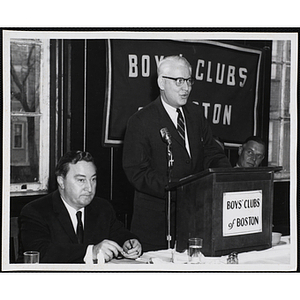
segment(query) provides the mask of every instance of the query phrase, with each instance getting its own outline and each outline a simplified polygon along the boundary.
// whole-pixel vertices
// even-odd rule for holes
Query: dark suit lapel
[[[84,234],[84,242],[88,244],[93,243],[94,240],[93,235],[96,233],[95,228],[97,225],[97,220],[99,217],[99,212],[94,209],[93,208],[93,200],[89,205],[85,207],[85,215]]]
[[[182,107],[184,108],[183,109],[185,117],[187,131],[189,143],[190,148],[191,156],[194,162],[198,161],[197,160],[197,156],[196,154],[200,151],[196,151],[196,150],[198,143],[197,139],[199,139],[201,138],[200,134],[195,126],[195,121],[189,107],[190,106],[186,105]],[[197,123],[199,121],[197,120],[196,120]]]
[[[53,209],[56,216],[62,227],[70,238],[71,239],[73,243],[77,243],[77,238],[68,212],[62,200],[58,191],[56,191],[53,195]]]

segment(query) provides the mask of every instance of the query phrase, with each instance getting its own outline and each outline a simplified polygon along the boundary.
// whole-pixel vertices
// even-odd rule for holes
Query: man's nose
[[[86,180],[85,189],[86,190],[90,192],[92,191],[92,183],[88,180]]]
[[[187,80],[185,80],[182,86],[182,89],[187,90],[188,90],[192,87],[189,85],[188,86]]]

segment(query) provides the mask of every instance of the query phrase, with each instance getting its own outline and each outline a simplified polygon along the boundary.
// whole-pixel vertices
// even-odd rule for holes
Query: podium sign
[[[262,232],[262,189],[257,191],[252,191],[223,193],[223,236],[232,236],[242,234],[249,234],[258,232]]]
[[[199,237],[203,238],[203,254],[206,256],[217,256],[229,254],[234,251],[241,252],[253,250],[260,250],[270,248],[272,244],[273,185],[274,171],[282,168],[262,167],[259,168],[209,169],[203,172],[181,179],[178,183],[170,184],[168,189],[176,189],[177,193],[176,212],[176,236],[177,246],[179,250],[187,249],[187,242],[189,237]]]

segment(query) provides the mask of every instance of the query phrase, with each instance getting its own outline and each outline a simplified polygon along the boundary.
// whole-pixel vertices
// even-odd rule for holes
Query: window
[[[13,145],[12,144],[13,149],[24,149],[24,131],[23,126],[24,128],[25,123],[14,123],[13,130],[14,128],[12,137]]]
[[[275,173],[275,180],[289,180],[290,176],[290,99],[290,95],[291,83],[290,79],[291,67],[291,41],[287,40],[277,41],[273,41],[272,58],[271,87],[270,112],[269,141],[269,155],[268,160],[270,166],[282,166],[283,168],[282,172]]]
[[[48,183],[49,173],[49,40],[33,39],[10,39],[10,57],[9,61],[10,65],[10,111],[11,115],[10,126],[10,139],[11,143],[10,160],[10,171],[11,195],[30,194],[38,192],[46,192]]]

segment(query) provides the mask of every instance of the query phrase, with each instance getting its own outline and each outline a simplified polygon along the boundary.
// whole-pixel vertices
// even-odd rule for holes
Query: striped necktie
[[[76,233],[79,245],[80,244],[84,243],[83,242],[83,228],[82,217],[82,213],[83,212],[79,211],[76,213],[77,221],[77,228]]]
[[[180,109],[178,107],[177,110],[176,110],[178,114],[177,121],[177,130],[180,136],[183,140],[185,143],[185,124],[183,116]]]

